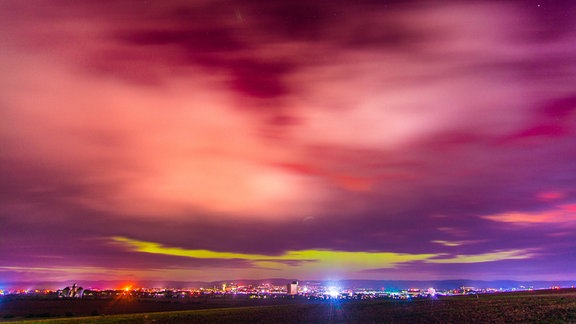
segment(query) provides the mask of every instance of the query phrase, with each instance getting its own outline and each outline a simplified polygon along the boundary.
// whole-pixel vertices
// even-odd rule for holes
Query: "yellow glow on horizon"
[[[220,252],[200,249],[194,250],[184,249],[176,247],[166,247],[159,243],[142,241],[121,237],[113,237],[112,239],[115,243],[119,243],[131,250],[137,252],[141,252],[153,254],[158,254],[205,259],[239,259],[250,260],[273,259],[277,259],[277,257],[266,255],[248,254],[229,252]]]
[[[457,255],[453,257],[444,259],[434,259],[428,260],[425,262],[434,263],[478,263],[498,261],[504,260],[508,260],[527,259],[536,255],[530,250],[523,250],[519,249],[515,250],[502,251],[487,253],[475,255]]]
[[[287,251],[280,255],[244,254],[246,253],[221,252],[206,250],[185,249],[177,247],[167,247],[158,243],[135,240],[123,237],[112,237],[114,242],[133,252],[138,252],[204,259],[228,259],[247,260],[257,267],[273,270],[284,270],[295,267],[309,270],[327,268],[335,269],[340,268],[350,270],[361,270],[383,268],[393,268],[399,264],[420,261],[427,263],[479,263],[506,260],[527,259],[536,255],[530,250],[510,250],[471,255],[460,255],[450,256],[444,253],[435,253],[413,254],[389,252],[367,252],[361,251],[357,252],[324,250],[299,250]],[[296,262],[290,265],[289,261]]]
[[[366,268],[392,268],[397,264],[402,263],[427,260],[436,257],[441,256],[441,254],[410,254],[390,252],[356,252],[325,250],[307,250],[287,251],[283,254],[279,255],[273,255],[251,254],[227,252],[221,252],[206,250],[193,250],[174,247],[166,247],[161,244],[150,242],[140,241],[122,237],[112,237],[113,242],[119,243],[131,251],[138,252],[205,259],[237,259],[253,261],[255,265],[275,268],[279,267],[284,268],[286,261],[296,261],[305,262],[307,267],[323,266],[365,269]]]

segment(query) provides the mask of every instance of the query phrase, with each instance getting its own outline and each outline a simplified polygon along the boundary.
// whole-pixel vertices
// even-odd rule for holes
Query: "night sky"
[[[2,0],[0,8],[0,282],[52,280],[204,280],[276,278],[321,279],[459,279],[574,280],[576,271],[576,1],[233,1],[38,1]]]

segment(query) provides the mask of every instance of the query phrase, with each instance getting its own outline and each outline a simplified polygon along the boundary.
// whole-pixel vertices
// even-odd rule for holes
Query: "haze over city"
[[[29,1],[3,0],[0,9],[0,287],[13,282],[126,280],[179,281],[275,278],[327,280],[361,279],[412,280],[470,279],[487,280],[575,280],[576,252],[576,1],[178,1]]]

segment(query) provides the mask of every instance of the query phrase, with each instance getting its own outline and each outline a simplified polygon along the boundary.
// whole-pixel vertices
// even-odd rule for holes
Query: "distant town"
[[[63,298],[105,299],[109,298],[162,299],[226,298],[270,299],[291,298],[318,300],[374,299],[379,298],[397,299],[404,300],[418,298],[434,298],[441,296],[475,295],[508,292],[550,289],[574,288],[574,285],[568,286],[561,286],[555,285],[538,287],[521,285],[513,288],[478,288],[470,286],[462,286],[449,289],[443,289],[432,287],[418,287],[403,289],[380,287],[350,288],[337,285],[328,285],[324,282],[304,281],[306,282],[289,281],[284,284],[274,284],[265,282],[258,284],[243,284],[236,282],[224,282],[201,288],[153,288],[126,286],[122,288],[114,289],[83,288],[75,283],[57,290],[45,289],[20,289],[0,290],[0,296],[19,296]]]

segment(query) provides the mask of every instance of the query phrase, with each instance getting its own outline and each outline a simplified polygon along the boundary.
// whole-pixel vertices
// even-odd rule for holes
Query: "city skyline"
[[[502,280],[574,280],[576,219],[576,4],[570,1],[488,1],[478,2],[386,1],[332,2],[155,1],[7,1],[0,2],[0,117],[0,282],[109,280],[204,281],[265,278],[432,280],[455,279]]]

